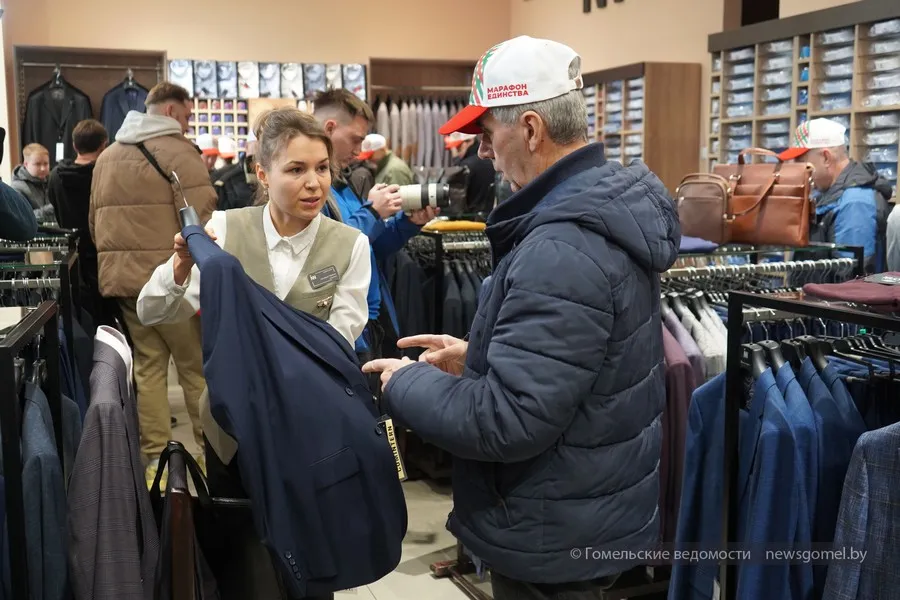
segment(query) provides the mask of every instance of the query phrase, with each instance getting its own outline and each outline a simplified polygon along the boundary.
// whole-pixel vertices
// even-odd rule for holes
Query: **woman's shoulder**
[[[320,216],[320,231],[324,230],[329,232],[329,235],[339,235],[348,241],[354,242],[359,238],[365,235],[359,230],[346,224],[339,222],[322,214]]]

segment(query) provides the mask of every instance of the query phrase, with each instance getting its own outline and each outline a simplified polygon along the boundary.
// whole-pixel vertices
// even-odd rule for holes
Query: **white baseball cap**
[[[447,135],[456,132],[475,134],[483,132],[477,121],[491,108],[520,105],[552,99],[584,87],[581,73],[580,56],[571,48],[558,42],[526,36],[520,36],[492,47],[478,61],[473,77],[469,105],[464,108],[439,129],[440,134]],[[573,78],[569,76],[570,65],[577,60],[578,74]]]
[[[445,148],[448,149],[456,148],[462,145],[466,141],[476,138],[476,135],[457,132],[456,132],[444,137]]]
[[[210,134],[201,134],[196,137],[196,143],[204,155],[218,155],[219,151],[214,136]]]
[[[223,158],[232,158],[236,156],[237,152],[237,142],[231,137],[224,136],[219,138],[218,143],[218,149],[219,155]]]
[[[804,122],[795,130],[790,148],[778,155],[782,161],[792,160],[804,155],[811,149],[830,148],[846,145],[846,128],[838,122],[824,118],[819,118]]]
[[[356,157],[360,160],[367,160],[372,157],[375,151],[383,149],[387,147],[387,142],[385,136],[378,134],[368,134],[362,143],[362,152]]]

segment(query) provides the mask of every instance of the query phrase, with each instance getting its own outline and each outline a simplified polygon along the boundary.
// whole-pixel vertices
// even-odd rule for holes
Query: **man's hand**
[[[433,220],[436,216],[440,214],[440,208],[428,206],[430,207],[409,213],[408,217],[411,222],[417,225],[422,226]]]
[[[181,286],[188,277],[194,264],[193,256],[192,258],[186,242],[179,231],[174,238],[174,245],[175,257],[173,263],[173,275],[176,285]],[[207,227],[206,232],[214,242],[217,239],[213,230]]]
[[[400,339],[397,344],[400,349],[423,347],[427,350],[420,356],[419,360],[430,364],[451,375],[461,376],[464,370],[467,352],[468,342],[459,339],[449,335],[419,335]]]
[[[402,210],[402,204],[401,197],[399,193],[399,185],[376,184],[369,192],[368,199],[371,203],[373,208],[382,219],[386,219],[394,215]]]
[[[400,369],[415,363],[410,359],[405,357],[402,359],[377,359],[364,364],[361,370],[365,373],[381,373],[380,379],[382,384],[382,390],[384,390],[394,373]]]

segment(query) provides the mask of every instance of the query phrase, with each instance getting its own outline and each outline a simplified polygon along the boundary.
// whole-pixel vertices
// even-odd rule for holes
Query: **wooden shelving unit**
[[[697,64],[669,63],[638,63],[632,65],[584,74],[584,92],[588,108],[589,132],[593,139],[605,143],[607,158],[627,164],[634,160],[642,160],[657,174],[670,191],[674,191],[684,175],[696,171],[700,158],[700,98],[701,66]]]
[[[710,36],[712,73],[710,98],[711,118],[708,148],[710,169],[718,162],[736,163],[738,151],[746,147],[763,147],[777,152],[789,147],[794,129],[808,119],[824,117],[838,121],[847,126],[850,155],[855,160],[873,163],[880,174],[893,183],[896,191],[900,137],[900,4],[888,5],[871,0],[864,1],[781,20],[766,28],[754,26]]]

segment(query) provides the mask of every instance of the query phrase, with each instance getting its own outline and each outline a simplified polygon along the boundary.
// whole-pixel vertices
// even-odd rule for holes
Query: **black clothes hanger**
[[[818,372],[824,371],[828,364],[827,356],[825,352],[826,347],[822,340],[813,336],[805,335],[797,338],[797,340],[802,346],[807,356],[809,356]]]
[[[798,340],[785,340],[781,342],[781,352],[785,359],[791,366],[794,371],[797,372],[802,368],[802,363],[806,356],[806,354],[803,346]]]
[[[743,368],[748,370],[754,379],[758,379],[764,373],[768,366],[765,350],[759,344],[742,344],[742,357],[741,364]]]
[[[770,340],[765,340],[755,343],[764,349],[768,362],[772,366],[773,371],[777,372],[785,362],[784,358],[781,351],[781,347],[777,342]]]

